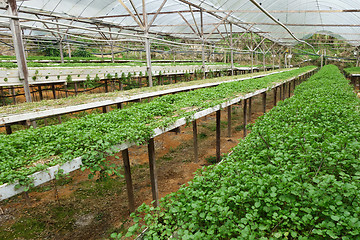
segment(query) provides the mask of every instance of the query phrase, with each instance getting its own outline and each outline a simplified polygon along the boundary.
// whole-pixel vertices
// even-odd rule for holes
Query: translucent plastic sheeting
[[[145,10],[148,14],[148,22],[152,22],[149,32],[158,36],[166,35],[197,40],[201,39],[201,25],[199,8],[203,9],[203,31],[208,41],[219,41],[230,32],[228,21],[233,22],[233,33],[240,33],[251,27],[250,30],[279,43],[292,45],[296,43],[283,28],[277,25],[248,0],[167,0],[154,22],[151,21],[162,4],[164,0],[145,0]],[[331,1],[311,0],[278,0],[270,1],[258,0],[259,4],[290,29],[300,39],[305,39],[315,33],[323,33],[346,39],[351,45],[359,45],[360,39],[360,12],[354,10],[360,6],[360,1],[338,0]],[[126,33],[142,34],[143,28],[138,24],[143,22],[143,0],[122,0],[128,10],[117,0],[27,0],[18,2],[20,16],[38,19],[33,13],[38,11],[54,16],[58,16],[59,23],[70,24],[74,27],[85,27],[91,29],[100,28],[106,30],[106,24],[112,25],[111,31]],[[43,30],[50,29],[57,32],[56,25],[49,23],[45,24],[33,21],[23,21],[22,24],[25,30],[24,34],[57,37],[52,33]],[[76,35],[84,35],[101,39],[104,35],[94,31],[70,27],[60,26],[60,31]],[[0,26],[5,26],[8,19],[0,18]],[[39,18],[51,19],[50,17],[39,14]],[[106,38],[110,38],[110,34],[105,33]],[[121,37],[111,35],[112,39]],[[7,13],[3,9],[2,14]],[[128,11],[132,11],[132,17]],[[191,9],[188,4],[192,5]]]

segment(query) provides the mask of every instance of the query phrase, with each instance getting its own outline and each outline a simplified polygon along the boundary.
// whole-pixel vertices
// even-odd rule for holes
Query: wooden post
[[[283,90],[282,88],[282,100],[285,100],[285,97],[286,93],[285,95],[286,88],[285,90],[286,85],[284,82],[282,85]]]
[[[38,88],[40,100],[43,100],[43,97],[41,85],[38,85]]]
[[[231,118],[232,110],[232,106],[230,106],[227,108],[228,112],[228,136],[230,139],[231,135]]]
[[[289,99],[291,96],[291,82],[289,82],[288,85],[288,89]]]
[[[52,91],[54,99],[57,99],[56,93],[55,86],[53,83],[52,85],[51,88],[52,86]]]
[[[130,212],[130,213],[135,211],[135,202],[134,197],[132,180],[131,175],[131,171],[129,159],[129,154],[128,149],[124,149],[126,150],[122,150],[122,155],[124,167],[124,171],[126,184],[128,199],[128,204]]]
[[[25,96],[27,102],[31,102],[32,101],[29,84],[28,79],[28,75],[29,77],[26,59],[24,46],[23,42],[21,29],[20,26],[19,19],[12,19],[11,17],[10,22],[10,28],[12,33],[12,37],[14,45],[14,48],[16,56],[19,73],[19,78],[23,81]],[[8,0],[8,12],[9,16],[18,16],[16,0]]]
[[[277,102],[277,87],[275,87],[274,90],[274,106],[276,106]]]
[[[262,96],[263,108],[263,113],[266,113],[266,100],[267,94],[265,91],[263,94],[262,92]]]
[[[106,79],[104,80],[105,84],[105,91],[107,94],[108,90],[108,80]]]
[[[151,138],[148,143],[148,150],[149,162],[150,174],[151,182],[152,194],[154,202],[154,206],[157,207],[159,203],[158,189],[157,178],[156,166],[155,157],[155,149],[154,138]]]
[[[12,129],[10,124],[5,124],[6,132],[8,135],[12,134]]]
[[[79,95],[78,94],[77,82],[74,82],[74,85],[75,95]]]
[[[123,108],[122,103],[117,103],[117,107],[118,109],[122,109]]]
[[[252,107],[252,97],[249,98],[249,103],[248,116],[248,120],[250,123],[251,119]]]
[[[68,91],[67,86],[67,82],[65,82],[64,85],[65,92],[65,96],[68,97]]]
[[[295,78],[293,82],[293,88],[295,92],[295,90],[297,78]]]
[[[220,143],[221,123],[221,110],[217,110],[219,111],[216,111],[216,161],[219,162],[220,162],[221,153],[220,148]]]
[[[244,137],[246,137],[247,133],[246,124],[247,126],[247,99],[244,99],[243,115],[244,121],[243,132],[244,130]]]
[[[2,103],[4,107],[6,104],[5,98],[5,94],[2,85],[0,88]]]
[[[198,141],[197,134],[198,136],[197,123],[195,119],[193,122],[193,139],[194,155],[194,161],[197,162],[198,162]]]
[[[103,106],[102,109],[103,113],[108,113],[110,110],[110,106]]]
[[[16,104],[16,95],[14,86],[11,86],[12,97],[13,99],[13,103]]]

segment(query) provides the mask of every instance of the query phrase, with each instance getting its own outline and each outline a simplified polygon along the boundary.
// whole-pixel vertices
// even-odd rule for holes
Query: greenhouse
[[[339,1],[181,0],[77,0],[0,0],[0,239],[256,239],[360,239],[360,202],[358,198],[360,186],[360,66],[360,10],[358,1]]]

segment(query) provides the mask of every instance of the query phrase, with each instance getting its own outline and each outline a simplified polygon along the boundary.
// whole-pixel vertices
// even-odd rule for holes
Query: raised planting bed
[[[2,149],[0,179],[1,183],[17,182],[12,187],[17,183],[25,187],[33,185],[33,180],[27,176],[50,166],[64,163],[81,156],[83,169],[89,168],[93,173],[97,172],[108,175],[116,172],[117,166],[108,165],[105,157],[110,154],[127,148],[132,145],[143,143],[155,136],[184,124],[192,119],[201,117],[245,99],[278,86],[285,82],[293,80],[297,76],[314,71],[313,66],[276,74],[257,79],[250,79],[239,82],[224,83],[214,88],[205,88],[192,91],[159,97],[149,103],[143,104],[136,104],[132,107],[120,110],[115,110],[107,114],[93,115],[54,126],[20,131],[8,136],[0,136],[0,144]]]
[[[360,116],[358,110],[360,104],[349,83],[334,65],[324,67],[315,75],[295,89],[295,95],[281,103],[259,119],[251,128],[251,133],[234,148],[231,154],[220,165],[204,169],[186,186],[162,199],[158,209],[144,204],[138,209],[139,213],[134,215],[134,225],[130,227],[126,237],[135,236],[147,227],[143,239],[232,239],[236,238],[245,239],[357,239],[360,235],[360,207],[359,203],[360,173],[359,155],[360,147]],[[113,233],[112,238],[121,238],[119,234]]]
[[[50,67],[43,67],[29,68],[29,78],[28,80],[30,85],[51,84],[91,81],[98,81],[102,79],[119,79],[123,76],[145,76],[146,70],[146,66],[95,66],[73,67],[59,67],[54,66]],[[162,75],[192,73],[201,69],[201,65],[186,65],[168,66],[165,65],[161,66],[153,66],[153,76]],[[19,78],[19,73],[16,68],[12,69],[0,68],[0,86],[14,86],[23,85],[23,82]],[[214,65],[206,65],[205,70],[206,72],[213,71],[228,70],[230,66]],[[243,69],[248,71],[250,68]]]
[[[260,78],[265,76],[287,71],[291,71],[293,69],[286,69],[278,71],[273,71],[266,73],[259,73],[247,74],[240,78],[238,76],[226,77],[194,81],[163,86],[158,86],[151,88],[145,88],[126,91],[120,91],[111,93],[107,93],[87,95],[81,95],[65,99],[51,100],[47,100],[40,102],[27,103],[16,105],[11,105],[6,107],[0,108],[0,125],[16,123],[27,120],[33,120],[80,111],[117,104],[133,101],[137,101],[148,98],[154,97],[202,88],[213,87],[225,82],[240,81],[251,79]]]

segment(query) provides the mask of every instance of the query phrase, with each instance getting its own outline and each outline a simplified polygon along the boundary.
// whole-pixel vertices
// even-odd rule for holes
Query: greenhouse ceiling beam
[[[360,12],[360,9],[342,9],[340,10],[270,10],[267,12],[272,13],[355,13]],[[80,17],[78,18],[84,20],[89,19],[99,19],[114,18],[118,18],[131,17],[131,15],[129,14],[120,14],[118,15],[106,15],[90,17]],[[219,13],[226,13],[231,11],[234,13],[261,13],[261,11],[259,10],[207,10],[208,12]],[[177,14],[178,11],[162,11],[164,12],[159,12],[159,15],[162,15]],[[189,10],[180,10],[181,13],[188,13],[191,11]],[[154,15],[157,13],[153,12],[149,12],[148,15]],[[200,12],[200,10],[193,10],[193,12]],[[65,17],[63,19],[69,19],[71,18]]]
[[[195,18],[193,9],[192,8],[190,4],[189,7],[193,20],[193,21],[198,32],[200,39],[201,37],[201,31],[200,31]],[[202,13],[201,9],[200,11],[199,11],[201,15]],[[204,25],[202,22],[202,26]]]
[[[308,27],[306,26],[317,27],[360,27],[360,24],[307,24],[301,23],[297,24],[293,23],[286,23],[286,26],[297,26],[304,27],[302,26]],[[243,22],[243,24],[263,25],[279,25],[275,23],[260,22]]]
[[[159,8],[152,19],[148,25],[149,25],[148,28],[150,28],[150,27],[154,22],[163,8],[165,4],[167,1],[168,0],[163,0],[163,1]],[[146,14],[148,15],[147,12]]]
[[[232,12],[230,12],[223,18],[222,18],[220,22],[215,25],[215,26],[209,34],[205,39],[206,42],[207,40],[211,35],[212,37],[212,35],[215,31],[216,30],[217,30],[220,25],[226,21],[229,16]]]
[[[58,26],[69,26],[69,24],[61,23],[54,23],[50,21],[39,19],[35,19],[26,17],[16,16],[10,16],[6,14],[0,14],[0,17],[16,19],[22,19],[48,23],[60,25]],[[198,44],[187,43],[173,42],[168,40],[156,38],[157,37],[148,36],[148,38],[157,41],[161,42],[165,44],[166,43],[175,45],[190,46],[198,46]],[[123,35],[121,36],[128,37],[139,38],[143,39],[146,37],[142,35],[138,35],[127,33],[111,32],[103,30],[101,31],[105,33],[110,33],[118,35]],[[97,32],[98,34],[101,30],[78,26],[74,25],[71,27],[78,29],[86,31]],[[43,29],[31,26],[21,25],[24,27],[30,29],[45,30]],[[66,34],[70,36],[86,39],[80,35]],[[171,37],[171,35],[167,34],[165,35]],[[3,21],[1,24],[6,25]],[[96,40],[94,39],[88,39],[91,40]],[[157,33],[157,35],[159,34],[161,33]]]
[[[290,26],[308,27],[306,26],[315,27],[360,27],[360,24],[305,24],[301,23],[297,24],[293,23],[288,23],[285,25]],[[242,22],[242,24],[247,25],[263,25],[276,26],[279,25],[275,23],[257,22]],[[152,27],[174,27],[187,26],[184,24],[157,24],[155,25],[150,26]],[[133,28],[138,27],[135,25],[124,25],[123,27]],[[217,23],[205,23],[203,24],[209,26],[214,25],[212,26],[219,24]],[[268,33],[272,33],[270,32],[265,32]],[[231,21],[233,24],[235,23]],[[194,25],[196,24],[191,24]]]
[[[197,32],[187,20],[179,11],[178,13],[185,22],[196,35],[200,36],[199,33],[200,32]],[[186,34],[190,34],[192,33],[188,33]]]

